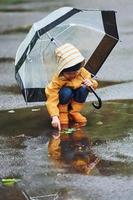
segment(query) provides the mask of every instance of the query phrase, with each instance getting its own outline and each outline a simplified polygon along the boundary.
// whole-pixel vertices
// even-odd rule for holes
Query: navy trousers
[[[59,103],[62,104],[68,104],[70,101],[72,99],[77,102],[82,103],[84,103],[88,95],[89,91],[86,86],[82,86],[79,88],[75,89],[75,90],[69,87],[62,87],[59,92]]]

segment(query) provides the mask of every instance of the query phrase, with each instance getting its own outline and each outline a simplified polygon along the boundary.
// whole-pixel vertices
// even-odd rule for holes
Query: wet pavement
[[[133,147],[133,83],[133,60],[132,56],[133,46],[132,42],[133,38],[132,29],[132,2],[121,0],[116,1],[112,0],[109,2],[103,0],[99,1],[89,1],[89,6],[87,1],[83,0],[82,5],[80,0],[66,1],[56,0],[58,1],[29,1],[21,4],[9,5],[0,5],[0,100],[0,178],[11,177],[22,179],[18,183],[9,187],[5,186],[0,183],[0,200],[9,200],[46,199],[50,200],[55,199],[71,200],[75,199],[80,200],[86,200],[90,199],[95,200],[119,200],[132,200],[133,192],[132,188],[133,184],[133,155],[132,151]],[[60,6],[72,6],[86,8],[112,9],[117,10],[117,18],[120,37],[121,42],[118,43],[101,69],[98,74],[99,87],[97,92],[103,101],[103,107],[99,110],[95,110],[90,103],[95,100],[93,95],[88,96],[88,102],[85,107],[83,112],[88,118],[88,123],[86,127],[74,130],[73,134],[78,135],[80,130],[91,142],[90,148],[94,155],[101,160],[91,171],[89,175],[85,175],[72,169],[71,162],[68,164],[65,159],[60,162],[56,162],[50,155],[48,146],[51,141],[51,135],[53,131],[44,103],[26,105],[14,77],[14,61],[16,52],[19,45],[25,37],[32,23],[41,19],[49,13]]]
[[[48,150],[48,146],[51,140],[51,135],[53,130],[50,126],[50,122],[46,113],[46,111],[43,107],[22,109],[16,109],[15,112],[1,111],[0,114],[1,121],[0,130],[2,130],[0,138],[0,158],[1,162],[0,164],[1,172],[0,177],[11,177],[20,178],[21,180],[17,185],[12,187],[12,196],[16,196],[16,187],[21,196],[22,191],[26,191],[30,197],[37,197],[37,199],[54,199],[56,195],[58,199],[83,199],[87,200],[88,198],[97,199],[118,199],[118,197],[123,200],[127,197],[128,200],[132,199],[132,189],[133,156],[132,152],[133,144],[133,128],[132,121],[133,113],[132,115],[133,105],[131,101],[124,101],[122,102],[106,102],[101,110],[95,110],[88,104],[84,110],[84,114],[88,117],[88,125],[83,128],[77,129],[72,133],[79,136],[81,130],[84,135],[89,138],[92,144],[91,146],[91,150],[100,160],[99,164],[91,171],[89,176],[83,175],[70,170],[70,164],[65,163],[65,161],[55,160],[51,157]],[[1,197],[5,195],[6,189],[1,188]]]

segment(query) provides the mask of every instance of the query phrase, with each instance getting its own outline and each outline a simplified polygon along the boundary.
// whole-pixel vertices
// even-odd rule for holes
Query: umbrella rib
[[[67,30],[72,27],[70,26],[68,27],[57,35],[54,37],[56,38],[62,34]]]
[[[45,53],[46,49],[47,49],[52,41],[50,41],[46,47],[42,52],[41,54],[42,58],[42,60],[45,60],[45,55],[44,57]],[[46,81],[48,85],[48,77],[46,72]]]
[[[70,26],[68,27],[64,30],[54,37],[55,39],[59,37],[61,35],[66,31],[72,27],[73,26]],[[105,32],[97,29],[91,26],[90,25],[90,29],[91,29],[97,32],[101,32],[103,35]],[[116,38],[108,34],[107,33],[108,36],[114,38],[112,39],[116,39]],[[82,26],[85,27],[87,26]],[[81,25],[80,24],[80,26],[81,26]],[[87,28],[88,30],[88,27]]]
[[[32,55],[34,51],[35,52],[39,50],[40,48],[40,46],[38,47],[37,48],[32,50]],[[46,47],[42,52],[43,52],[47,49],[51,42],[51,40]],[[45,42],[47,41],[41,40],[41,42]],[[27,54],[28,56],[30,55],[28,54]],[[42,45],[41,44],[41,46],[42,46]],[[27,58],[26,57],[26,59],[27,59]]]
[[[115,37],[109,34],[105,34],[111,38],[116,40],[118,41],[120,40]]]
[[[54,37],[53,38],[49,32],[45,33],[47,34],[50,40],[50,42],[52,42],[57,46],[58,46],[57,42]]]
[[[44,55],[47,48],[48,48],[51,42],[51,40],[46,47],[42,52],[41,54],[43,54],[44,52]],[[44,56],[43,57],[44,59]]]
[[[41,37],[39,33],[39,31],[37,31],[37,34],[40,41],[43,41],[45,42],[49,39],[41,39]]]

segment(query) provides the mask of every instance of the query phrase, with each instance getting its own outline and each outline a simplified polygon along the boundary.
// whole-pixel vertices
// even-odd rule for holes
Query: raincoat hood
[[[56,48],[55,52],[58,66],[57,71],[58,76],[64,69],[67,69],[72,67],[76,65],[85,61],[85,59],[78,49],[76,47],[69,43],[67,43],[63,45],[57,48]]]

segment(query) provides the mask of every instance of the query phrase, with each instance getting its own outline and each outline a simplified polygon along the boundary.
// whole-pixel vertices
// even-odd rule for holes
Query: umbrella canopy
[[[112,50],[118,41],[119,39],[118,35],[116,22],[115,11],[88,10],[72,8],[73,7],[63,7],[57,10],[56,10],[47,16],[43,19],[33,24],[28,34],[24,40],[20,45],[16,54],[15,63],[15,76],[26,102],[33,102],[46,101],[45,96],[44,89],[56,71],[57,65],[55,55],[55,48],[60,45],[67,43],[70,43],[77,47],[85,58],[86,62],[84,67],[88,70],[94,75],[98,72],[100,68]]]

